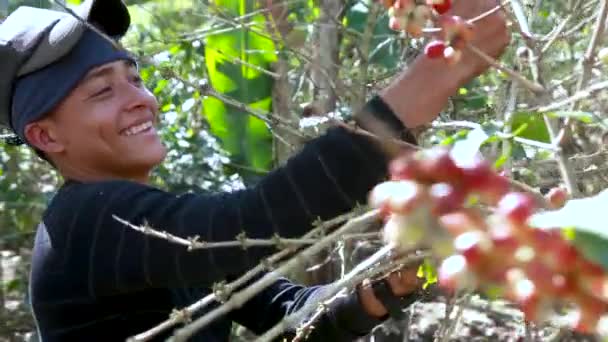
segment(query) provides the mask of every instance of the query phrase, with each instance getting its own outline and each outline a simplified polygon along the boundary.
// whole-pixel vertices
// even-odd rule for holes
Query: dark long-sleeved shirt
[[[237,277],[275,251],[269,247],[207,249],[188,251],[182,246],[132,230],[114,219],[112,214],[137,225],[145,224],[181,237],[199,236],[207,242],[235,240],[243,231],[250,238],[268,239],[277,234],[282,237],[298,237],[310,230],[314,219],[327,219],[351,210],[355,204],[365,202],[369,190],[386,176],[386,158],[368,138],[349,132],[343,128],[332,128],[324,135],[310,142],[283,166],[273,171],[253,187],[231,193],[213,194],[175,194],[137,183],[120,180],[86,183],[67,181],[53,198],[38,229],[35,242],[30,280],[30,291],[33,311],[42,341],[119,341],[148,329],[166,319],[174,308],[187,306],[208,293],[214,282]],[[258,333],[267,330],[289,313],[298,309],[309,299],[325,290],[324,286],[304,287],[282,278],[235,311],[200,332],[195,340],[208,341],[227,341],[232,320]],[[335,304],[316,326],[311,340],[348,341],[365,334],[380,321],[366,315],[355,293]]]

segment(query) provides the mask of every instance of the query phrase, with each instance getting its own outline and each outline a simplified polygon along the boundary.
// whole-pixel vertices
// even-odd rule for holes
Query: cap
[[[82,38],[90,35],[85,33],[90,31],[83,22],[87,22],[105,34],[115,39],[121,38],[127,31],[130,25],[130,16],[127,8],[122,0],[86,0],[72,11],[83,20],[77,19],[72,13],[24,6],[20,7],[8,16],[0,25],[0,94],[0,126],[10,127],[23,138],[18,129],[15,128],[16,117],[23,114],[15,111],[13,104],[15,90],[19,82],[58,64],[78,46]],[[82,75],[67,76],[54,81],[63,83],[62,91],[50,91],[46,94],[45,104],[56,104],[68,94],[64,93],[71,88],[64,84],[75,84]],[[40,116],[45,113],[28,110]],[[72,59],[71,64],[78,61]],[[31,91],[37,89],[27,89]]]

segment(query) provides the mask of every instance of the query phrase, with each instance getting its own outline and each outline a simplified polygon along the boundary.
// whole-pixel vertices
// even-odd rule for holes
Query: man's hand
[[[475,22],[473,28],[473,40],[469,43],[494,58],[499,58],[502,54],[510,41],[510,35],[507,28],[505,16],[502,9],[493,14]],[[494,10],[499,4],[499,0],[455,0],[452,9],[447,13],[459,16],[466,20],[470,20],[480,15]],[[465,49],[463,56],[462,62],[454,67],[462,69],[462,81],[466,82],[486,71],[489,65],[471,52]]]
[[[411,128],[429,123],[434,120],[447,103],[448,98],[456,93],[459,88],[488,69],[489,65],[477,56],[465,49],[460,63],[450,66],[440,59],[432,60],[422,54],[389,86],[379,94],[399,117],[406,127]],[[504,11],[500,10],[474,23],[474,37],[470,43],[488,55],[497,58],[502,54],[510,41]],[[449,14],[462,16],[467,21],[495,8],[498,4],[498,0],[456,0]]]
[[[411,267],[390,274],[387,279],[390,285],[392,291],[395,296],[404,296],[414,292],[421,288],[423,284],[423,279],[417,277],[417,267]],[[359,293],[362,305],[368,314],[374,317],[379,318],[386,315],[387,311],[383,304],[376,298],[371,287],[369,280],[365,280],[359,289]]]

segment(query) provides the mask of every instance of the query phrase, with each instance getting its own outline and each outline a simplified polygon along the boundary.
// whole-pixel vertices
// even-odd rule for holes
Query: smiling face
[[[51,114],[42,119],[27,126],[25,132],[28,141],[50,157],[65,177],[79,180],[130,179],[145,182],[151,169],[160,163],[166,155],[166,149],[162,144],[155,128],[158,106],[156,99],[144,85],[135,66],[125,61],[118,61],[103,65],[90,71],[74,90],[69,94]]]

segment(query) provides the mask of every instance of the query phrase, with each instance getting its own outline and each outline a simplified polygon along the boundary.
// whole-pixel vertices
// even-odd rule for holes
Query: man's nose
[[[129,83],[124,87],[124,94],[126,103],[126,107],[128,111],[139,109],[147,109],[151,110],[156,114],[158,107],[158,103],[154,95],[145,87],[139,87],[130,83]]]

